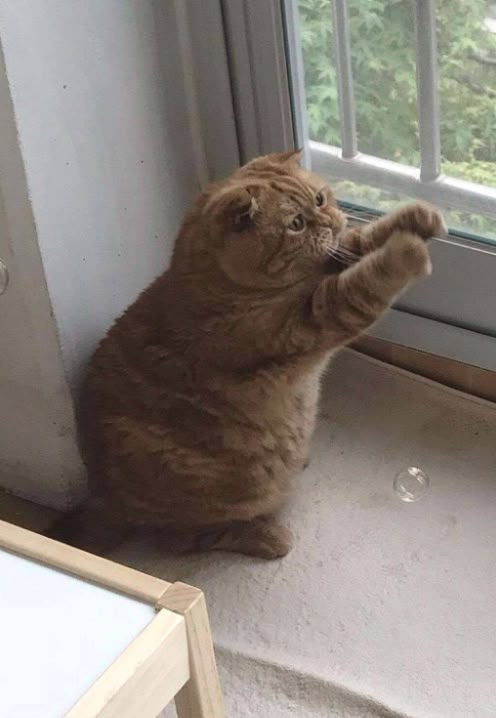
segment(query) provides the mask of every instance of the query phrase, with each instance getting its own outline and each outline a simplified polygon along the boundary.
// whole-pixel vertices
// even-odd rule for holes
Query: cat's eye
[[[306,222],[304,217],[300,213],[294,217],[289,226],[289,229],[294,232],[300,232],[304,230],[306,226]]]
[[[316,196],[315,200],[317,207],[322,207],[325,205],[326,201],[326,197],[323,191],[319,191]]]

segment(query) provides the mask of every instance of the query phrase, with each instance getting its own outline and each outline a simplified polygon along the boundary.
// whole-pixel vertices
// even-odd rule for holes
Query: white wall
[[[95,344],[112,321],[150,280],[165,267],[180,220],[197,188],[184,94],[173,4],[168,0],[0,0],[0,34],[30,205],[34,223],[33,230],[41,257],[63,360],[70,385],[76,388],[81,372]],[[26,456],[23,476],[2,477],[2,450],[0,425],[0,483],[33,498],[58,505],[70,503],[83,481],[80,467],[75,468],[77,480],[59,476],[56,490],[48,475],[39,479],[42,485],[36,488],[37,456]],[[38,266],[38,274],[15,301],[32,302],[44,273]],[[14,371],[13,360],[3,365],[0,375],[0,404]],[[22,356],[31,351],[35,364],[37,348],[32,335],[27,334]],[[29,382],[28,370],[16,373],[16,386]],[[38,420],[48,417],[48,406],[41,407]],[[18,449],[30,454],[25,436]],[[1,130],[0,144],[8,142]],[[16,421],[23,415],[19,406]],[[51,307],[46,297],[46,313]]]
[[[7,291],[0,298],[0,486],[47,504],[63,507],[80,496],[83,472],[76,447],[74,417],[70,394],[63,369],[61,353],[47,289],[16,131],[16,127],[4,68],[0,53],[0,256],[8,267],[10,280]]]
[[[169,32],[165,61],[161,64],[154,2],[146,0],[4,0],[0,2],[0,29],[42,256],[65,359],[71,380],[77,377],[91,347],[112,320],[165,265],[180,220],[195,188],[195,172],[191,151],[175,37],[173,8],[170,2],[163,3]]]

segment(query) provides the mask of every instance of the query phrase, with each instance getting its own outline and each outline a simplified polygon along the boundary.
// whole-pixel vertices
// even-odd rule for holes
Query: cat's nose
[[[331,228],[334,233],[338,233],[342,231],[346,226],[347,222],[347,218],[344,213],[336,209],[331,209],[326,217],[325,226]]]

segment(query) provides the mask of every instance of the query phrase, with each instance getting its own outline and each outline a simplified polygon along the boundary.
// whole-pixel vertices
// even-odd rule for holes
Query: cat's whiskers
[[[352,251],[339,246],[337,247],[327,247],[326,253],[330,256],[344,264],[350,265],[354,263],[360,259],[359,255]]]

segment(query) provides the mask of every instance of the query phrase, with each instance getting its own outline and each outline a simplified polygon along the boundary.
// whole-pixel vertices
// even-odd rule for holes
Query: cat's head
[[[223,182],[213,186],[206,191],[197,205],[202,232],[194,241],[196,251],[208,256],[231,281],[243,286],[286,286],[324,267],[338,244],[338,236],[345,226],[345,218],[338,208],[332,191],[320,177],[303,169],[300,165],[298,151],[260,157],[248,163]]]

